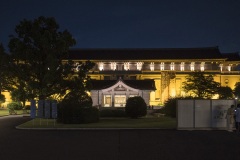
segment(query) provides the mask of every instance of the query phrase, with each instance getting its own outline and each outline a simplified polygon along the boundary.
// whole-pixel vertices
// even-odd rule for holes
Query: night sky
[[[77,41],[75,48],[175,48],[198,47],[210,47],[219,46],[220,51],[224,53],[240,51],[240,0],[119,0],[28,0],[1,0],[0,5],[0,43],[4,44],[5,49],[7,49],[7,44],[9,40],[8,36],[14,33],[14,28],[21,20],[25,19],[32,20],[40,16],[55,17],[57,22],[60,26],[61,31],[67,29]]]

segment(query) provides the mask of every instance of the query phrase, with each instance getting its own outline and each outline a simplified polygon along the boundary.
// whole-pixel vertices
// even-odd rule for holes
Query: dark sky
[[[1,0],[0,5],[0,43],[3,43],[6,49],[9,40],[8,36],[14,33],[15,26],[24,18],[31,20],[40,16],[55,17],[59,25],[61,31],[67,29],[77,41],[77,45],[73,48],[174,48],[197,47],[209,47],[218,46],[221,52],[240,52],[240,0]]]

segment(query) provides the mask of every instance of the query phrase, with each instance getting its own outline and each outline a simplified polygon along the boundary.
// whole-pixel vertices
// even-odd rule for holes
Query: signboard
[[[43,103],[44,101],[43,100],[39,100],[38,103],[38,118],[43,118]]]
[[[31,118],[35,118],[36,116],[36,101],[35,100],[31,100],[30,112],[30,116]]]
[[[57,101],[52,101],[52,118],[56,119],[57,117]]]

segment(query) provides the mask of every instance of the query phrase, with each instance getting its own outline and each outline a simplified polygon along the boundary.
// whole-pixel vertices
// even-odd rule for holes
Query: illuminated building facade
[[[228,86],[233,89],[236,82],[240,82],[240,59],[238,53],[221,54],[217,47],[210,47],[208,48],[171,48],[167,49],[163,48],[145,49],[74,49],[70,51],[70,59],[74,61],[84,61],[89,60],[96,63],[95,67],[87,74],[93,79],[93,86],[91,93],[94,105],[100,105],[106,107],[117,106],[124,106],[127,98],[133,96],[139,95],[144,97],[145,101],[148,105],[161,105],[170,97],[191,95],[189,93],[185,93],[182,89],[182,84],[190,73],[196,71],[202,71],[208,74],[215,74],[214,80],[220,82],[221,86]]]
[[[112,107],[124,107],[126,103],[127,98],[134,96],[139,96],[143,97],[147,105],[162,105],[169,97],[182,96],[187,96],[192,93],[185,93],[182,88],[182,84],[190,73],[197,71],[202,71],[208,74],[215,74],[214,80],[218,82],[223,86],[228,86],[234,89],[235,82],[240,82],[240,59],[238,53],[231,53],[225,54],[221,53],[217,47],[210,47],[206,48],[165,48],[143,49],[74,49],[70,50],[69,59],[73,60],[77,67],[80,61],[84,63],[87,59],[95,63],[95,65],[88,73],[92,80],[93,87],[90,93],[93,100],[93,106]]]

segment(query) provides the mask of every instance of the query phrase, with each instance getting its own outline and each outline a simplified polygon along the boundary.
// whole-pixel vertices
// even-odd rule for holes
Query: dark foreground
[[[0,160],[74,160],[183,160],[205,160],[209,159],[216,160],[240,160],[240,136],[226,131],[187,131],[165,130],[106,130],[96,131],[92,130],[74,131],[48,131],[26,130],[18,130],[14,127],[30,119],[26,118],[20,117],[9,117],[1,118],[0,116]]]

